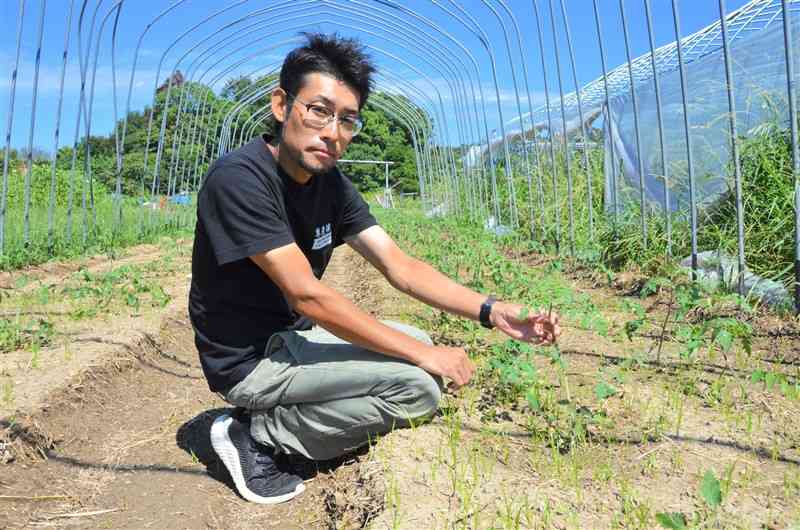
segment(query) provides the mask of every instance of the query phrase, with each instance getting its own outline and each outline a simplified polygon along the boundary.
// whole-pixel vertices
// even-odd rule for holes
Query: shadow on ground
[[[209,476],[225,484],[235,492],[236,489],[228,471],[217,456],[210,442],[210,430],[214,421],[223,414],[240,415],[241,411],[234,408],[216,408],[205,411],[190,419],[179,428],[176,434],[176,445],[206,467]],[[369,446],[365,446],[356,451],[331,460],[317,461],[294,455],[278,455],[277,464],[282,470],[291,472],[300,476],[305,480],[311,480],[321,473],[326,475],[333,473],[342,466],[353,463],[369,453]]]
[[[215,408],[203,412],[187,421],[176,431],[176,445],[183,450],[193,458],[205,465],[209,476],[225,484],[230,488],[236,491],[229,473],[217,456],[211,445],[210,438],[210,430],[213,423],[220,415],[233,413],[235,409],[231,408]]]

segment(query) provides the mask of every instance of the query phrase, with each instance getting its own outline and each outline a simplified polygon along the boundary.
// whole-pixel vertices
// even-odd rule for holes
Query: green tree
[[[120,176],[122,194],[131,197],[148,196],[154,183],[158,194],[165,194],[190,188],[217,155],[216,141],[222,129],[222,122],[234,106],[247,102],[234,119],[232,126],[237,132],[257,113],[256,119],[264,119],[263,111],[270,103],[269,91],[251,101],[254,91],[273,87],[278,75],[273,73],[255,78],[242,76],[229,79],[218,95],[205,84],[188,81],[173,85],[169,93],[169,109],[163,122],[167,96],[166,86],[155,94],[154,106],[129,113],[125,133],[121,176],[117,170],[117,138],[122,139],[124,120],[118,120],[116,130],[105,136],[93,136],[88,140],[91,157],[92,186],[102,188],[104,192],[113,193]],[[347,158],[391,161],[390,182],[400,191],[409,192],[418,191],[418,178],[411,134],[402,123],[368,102],[362,112],[366,128],[353,141],[346,154]],[[351,165],[342,168],[363,192],[378,189],[384,186],[384,168],[380,165]],[[73,146],[63,146],[57,154],[57,165],[61,171],[72,169]],[[87,140],[80,140],[76,150],[76,172],[83,174]],[[419,115],[422,111],[403,98],[376,93],[376,100],[390,98],[407,106]],[[270,120],[254,128],[254,134],[273,131]],[[156,174],[159,141],[161,150]]]
[[[397,185],[396,189],[402,192],[419,192],[419,182],[413,145],[412,134],[403,123],[381,109],[379,105],[370,102],[384,102],[390,98],[397,104],[404,105],[410,109],[413,114],[424,115],[424,111],[415,106],[411,101],[402,97],[378,92],[373,94],[361,112],[365,125],[363,131],[354,139],[347,152],[347,157],[353,159],[365,159],[394,162],[390,169],[390,185]],[[361,191],[370,191],[384,186],[384,168],[379,165],[353,165],[344,169]],[[426,126],[419,122],[418,127],[423,130]]]

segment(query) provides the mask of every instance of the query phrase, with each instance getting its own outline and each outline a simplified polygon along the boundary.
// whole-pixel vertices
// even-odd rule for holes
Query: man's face
[[[304,172],[310,175],[323,174],[332,169],[347,147],[352,137],[343,129],[338,121],[339,117],[357,115],[359,99],[357,92],[343,82],[325,74],[313,73],[305,76],[302,86],[294,98],[284,96],[283,101],[275,101],[279,108],[272,107],[277,119],[283,122],[283,131],[280,145],[281,153]],[[307,105],[322,106],[335,113],[337,117],[324,127],[312,127],[308,123],[313,111],[308,109]],[[277,99],[274,93],[273,100]]]

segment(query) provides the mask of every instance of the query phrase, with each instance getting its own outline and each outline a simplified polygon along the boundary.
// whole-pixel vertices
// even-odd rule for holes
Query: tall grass
[[[675,266],[675,262],[691,254],[691,235],[688,211],[671,212],[671,258],[668,254],[666,220],[660,205],[648,204],[645,210],[647,229],[647,246],[642,238],[640,210],[637,190],[629,189],[620,191],[628,202],[623,203],[615,219],[604,203],[603,191],[605,186],[602,151],[590,151],[588,178],[579,152],[571,153],[570,162],[573,228],[570,232],[569,190],[562,149],[556,155],[554,188],[553,170],[546,152],[540,154],[540,164],[534,166],[531,196],[521,160],[517,158],[514,165],[516,200],[519,209],[520,233],[533,234],[537,245],[548,251],[569,254],[572,250],[569,239],[573,233],[575,256],[597,260],[616,271],[637,266],[651,272]],[[764,277],[781,281],[789,288],[793,281],[794,253],[794,189],[789,131],[773,125],[762,127],[754,136],[739,139],[743,189],[746,264],[752,271]],[[703,206],[698,213],[698,251],[719,250],[735,258],[737,252],[737,232],[732,163],[725,173],[730,190],[710,206]],[[499,192],[502,209],[510,208],[509,190],[502,169],[498,167]],[[590,232],[588,189],[592,191],[593,228]],[[545,207],[541,211],[538,187],[540,173]]]
[[[748,265],[756,274],[780,280],[788,286],[793,280],[792,272],[794,267],[795,235],[794,180],[792,166],[790,132],[771,125],[760,130],[756,135],[741,142],[741,160],[745,238],[745,257]],[[721,249],[733,256],[736,252],[736,222],[735,195],[732,189],[715,208],[708,213],[708,221],[702,232],[702,240],[705,245],[711,245],[717,240]]]
[[[155,210],[144,207],[137,198],[123,196],[121,202],[121,223],[115,222],[118,210],[113,197],[103,185],[96,185],[93,190],[94,206],[93,211],[88,200],[86,209],[83,208],[83,187],[81,175],[71,176],[68,171],[58,170],[56,177],[56,198],[52,233],[49,228],[50,164],[35,164],[32,174],[30,221],[30,231],[27,244],[24,237],[24,167],[15,165],[10,168],[5,228],[5,244],[0,256],[0,270],[11,270],[55,259],[68,259],[91,253],[103,253],[131,245],[154,241],[163,236],[189,235],[193,219],[193,206],[170,205],[167,209]]]

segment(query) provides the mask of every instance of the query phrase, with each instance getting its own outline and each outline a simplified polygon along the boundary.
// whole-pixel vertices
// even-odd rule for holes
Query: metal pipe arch
[[[376,2],[404,13],[407,15],[440,32],[461,49],[470,60],[477,77],[480,79],[480,71],[477,61],[470,51],[457,39],[429,19],[418,14],[404,6],[392,0],[373,0]],[[500,214],[497,190],[496,173],[496,165],[493,153],[491,147],[491,137],[488,127],[488,118],[486,112],[486,99],[484,95],[482,83],[478,83],[478,87],[481,97],[483,115],[484,131],[487,144],[487,150],[489,158],[491,171],[491,178],[495,219],[499,219]]]
[[[418,139],[419,134],[412,120],[401,115],[403,110],[415,111],[414,106],[407,109],[403,109],[396,107],[393,109],[379,99],[369,100],[373,104],[386,111],[390,112],[410,130],[415,151],[415,156],[417,156],[417,165],[418,169],[424,169],[420,163],[419,143]],[[268,87],[262,88],[263,92],[258,94],[253,94],[252,98],[257,99],[273,89],[275,85]],[[266,108],[262,114],[260,121],[262,122],[271,117],[271,109]],[[419,115],[424,119],[427,117],[423,114]],[[257,126],[259,122],[256,122],[253,127]],[[423,177],[420,175],[421,182]]]
[[[593,242],[594,236],[593,193],[591,175],[591,170],[588,155],[588,138],[586,132],[582,101],[580,94],[580,88],[578,82],[575,57],[571,33],[564,0],[560,0],[560,5],[563,23],[566,36],[570,61],[572,75],[576,97],[582,137],[584,146],[582,150],[584,170],[586,174],[587,196],[587,200],[589,223],[589,241]]]
[[[247,105],[247,102],[254,101],[258,99],[275,88],[278,84],[273,84],[266,87],[258,87],[253,94],[244,97],[246,99],[239,102],[239,106]],[[435,103],[423,91],[418,91],[419,95],[424,99],[428,98],[428,103],[433,107],[435,107]],[[228,123],[233,122],[229,114],[240,111],[239,109],[231,109],[226,117]],[[422,114],[420,116],[427,120],[429,116],[433,116],[434,112],[428,111],[430,115]],[[412,90],[419,90],[414,86],[409,84],[408,86]],[[435,132],[435,127],[431,124],[430,130]],[[380,72],[379,75],[386,76],[386,72]],[[248,87],[243,90],[252,90],[252,87]],[[242,97],[241,92],[236,95]],[[404,82],[401,78],[400,82]],[[227,128],[223,125],[223,129]],[[223,140],[227,144],[227,140]]]
[[[497,108],[499,116],[499,125],[501,132],[501,138],[504,151],[504,156],[505,162],[504,171],[511,190],[513,190],[513,171],[510,153],[506,136],[502,106],[500,102],[501,98],[499,88],[496,63],[493,50],[491,46],[488,38],[483,30],[473,17],[458,4],[452,0],[448,0],[459,9],[476,26],[474,31],[458,16],[444,6],[437,0],[431,0],[432,3],[449,14],[471,32],[476,35],[488,54],[497,102]],[[498,211],[497,223],[501,225],[501,218]]]
[[[154,169],[154,181],[160,165],[160,155],[163,150],[163,139],[166,126],[166,120],[168,113],[169,99],[172,86],[172,77],[170,77],[170,82],[168,83],[165,110],[163,114],[159,146],[159,150],[156,156],[156,169]],[[155,104],[151,110],[148,126],[148,139],[145,152],[145,172],[146,170],[149,148],[149,141],[153,115]],[[202,21],[191,28],[196,28],[225,11],[233,7],[241,5],[242,1],[232,5],[206,18]],[[162,55],[157,71],[160,72],[165,54],[180,40],[189,32],[185,32],[172,43]],[[235,22],[227,25],[228,27],[252,15],[252,13],[246,17],[242,17]],[[275,8],[268,8],[261,12],[270,10]],[[157,75],[156,83],[159,76]]]
[[[2,187],[0,190],[0,255],[3,254],[5,246],[5,218],[7,207],[8,183],[8,171],[11,137],[15,106],[17,77],[18,77],[21,50],[25,4],[25,0],[19,0],[19,9],[17,33],[17,47],[15,65],[12,72],[10,92],[9,113],[7,121],[7,125],[6,140],[4,150],[3,166]]]
[[[463,137],[463,133],[461,133],[462,139]],[[357,29],[363,29],[361,28],[354,28]],[[334,7],[338,7],[336,6],[331,6]],[[371,34],[375,35],[374,33]],[[351,25],[350,27],[352,27]],[[368,33],[370,33],[369,31]],[[229,24],[229,26],[230,26],[230,25]],[[376,35],[376,36],[377,36],[378,35]],[[184,54],[184,56],[185,56],[185,55]],[[169,91],[169,88],[168,89]],[[463,119],[463,118],[462,117],[462,119]],[[463,142],[462,141],[462,143],[463,143]],[[173,152],[174,154],[174,151]]]
[[[26,158],[26,171],[24,181],[24,201],[23,224],[23,241],[25,246],[29,245],[30,241],[30,221],[31,199],[31,182],[33,167],[33,141],[35,129],[38,94],[38,84],[40,69],[42,44],[47,1],[42,0],[38,28],[38,39],[36,58],[34,70],[34,84],[32,92],[32,103],[30,124],[28,142],[28,152]]]
[[[437,87],[435,85],[424,73],[412,67],[407,63],[401,59],[396,58],[396,57],[382,49],[372,45],[367,44],[365,47],[381,52],[394,58],[400,62],[411,68],[424,78],[429,81],[432,87],[436,93],[440,104],[434,107],[436,109],[441,113],[443,113],[444,105],[443,104],[442,99]],[[448,147],[448,152],[450,153],[450,157],[449,157],[452,169],[455,170],[452,153]],[[446,121],[443,114],[439,117],[441,117],[443,122]],[[229,113],[228,122],[231,119]],[[245,105],[241,105],[242,107]]]
[[[567,184],[568,229],[570,250],[570,255],[574,257],[575,253],[574,201],[573,198],[573,182],[571,170],[571,162],[567,128],[566,116],[564,104],[564,98],[563,81],[561,73],[560,58],[558,51],[557,32],[554,13],[553,0],[548,0],[549,13],[552,31],[553,45],[553,49],[555,57],[556,73],[558,84],[560,103],[560,109],[562,125],[561,141],[564,152],[564,162]]]
[[[512,77],[512,82],[514,89],[515,99],[522,135],[522,145],[524,157],[526,176],[529,189],[531,188],[531,175],[532,171],[527,143],[524,138],[524,129],[522,105],[520,97],[514,58],[512,53],[511,44],[505,22],[499,12],[486,0],[481,0],[489,9],[498,22],[502,31]],[[516,204],[516,193],[513,181],[510,182],[511,188],[512,214],[512,225],[516,228],[519,224],[518,214]],[[513,17],[511,22],[514,23]]]
[[[552,118],[550,110],[550,101],[547,77],[547,70],[544,52],[543,33],[540,14],[537,0],[532,0],[536,22],[537,36],[539,47],[545,98],[545,105],[548,128],[548,142],[551,165],[551,172],[555,229],[555,237],[556,253],[560,253],[561,237],[560,214],[559,208],[557,183],[555,149],[553,141],[553,133]]]
[[[525,91],[527,96],[529,112],[529,116],[531,119],[531,130],[535,133],[534,125],[532,115],[534,107],[531,98],[531,91],[526,61],[524,59],[525,55],[522,44],[522,39],[521,34],[517,20],[512,11],[504,0],[497,0],[499,5],[502,7],[512,22],[520,54],[523,73],[523,79],[525,83]],[[543,175],[538,143],[534,136],[534,155],[536,160],[537,174],[537,183],[540,213],[540,221],[542,228],[542,232],[544,232],[544,213],[545,209],[544,202]],[[535,236],[534,226],[532,201],[529,205],[530,209],[530,214],[531,235]],[[525,135],[524,123],[520,116],[520,125],[523,143],[527,142]],[[531,202],[533,194],[531,189],[530,180],[528,178],[529,190],[529,198]]]
[[[336,22],[341,26],[350,28],[360,30],[377,37],[382,38],[391,42],[396,42],[395,40],[387,37],[378,35],[372,32],[365,30],[362,28]],[[469,120],[463,116],[457,115],[457,117],[460,118],[461,122],[468,122]],[[464,138],[463,127],[459,134],[462,139],[462,144],[465,143],[462,138]],[[463,89],[463,85],[456,85],[461,87],[465,95],[466,91]],[[453,77],[457,80],[459,79],[455,74]],[[340,6],[334,6],[330,5],[330,7],[337,8]],[[449,67],[449,64],[445,62],[442,63]],[[320,14],[329,14],[331,13],[324,12]],[[455,93],[455,91],[451,86],[451,90]],[[457,111],[462,110],[457,107],[456,108]],[[425,59],[424,55],[419,57]],[[447,81],[446,75],[445,80]]]

